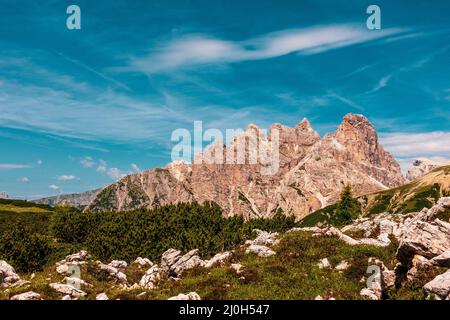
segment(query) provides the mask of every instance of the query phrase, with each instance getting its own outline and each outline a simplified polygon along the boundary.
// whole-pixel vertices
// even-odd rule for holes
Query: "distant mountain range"
[[[95,189],[97,190],[88,191],[80,193],[68,194],[61,195],[33,200],[34,203],[43,204],[52,206],[59,205],[67,205],[75,207],[81,209],[85,208],[88,205],[101,189]]]

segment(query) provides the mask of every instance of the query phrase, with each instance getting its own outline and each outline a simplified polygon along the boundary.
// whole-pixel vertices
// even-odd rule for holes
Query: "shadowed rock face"
[[[257,126],[250,125],[245,132],[236,136],[226,147],[223,143],[217,142],[208,147],[203,153],[196,155],[193,165],[175,161],[163,169],[155,169],[128,176],[102,190],[92,201],[86,209],[92,211],[122,210],[126,211],[138,208],[152,208],[161,205],[193,201],[214,201],[221,206],[225,216],[242,215],[247,218],[262,217],[271,217],[280,207],[285,214],[291,214],[300,219],[312,212],[337,201],[342,187],[348,183],[352,184],[355,194],[359,195],[400,185],[405,182],[398,163],[378,142],[377,134],[371,123],[362,115],[350,114],[344,117],[343,121],[336,131],[321,138],[312,128],[308,120],[304,119],[293,128],[277,124],[272,125],[267,137]],[[261,174],[261,164],[239,164],[226,162],[232,154],[236,155],[239,141],[246,141],[244,155],[247,161],[255,149],[270,145],[275,130],[279,134],[278,153],[279,164],[275,174]],[[226,164],[214,164],[212,160],[220,153]],[[269,146],[269,156],[274,152]]]

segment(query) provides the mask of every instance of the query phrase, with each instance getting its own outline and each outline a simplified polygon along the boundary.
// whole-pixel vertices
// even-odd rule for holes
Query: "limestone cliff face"
[[[285,214],[293,214],[299,219],[318,209],[337,201],[343,186],[348,183],[352,184],[355,194],[359,195],[400,185],[405,182],[398,163],[378,142],[377,134],[371,123],[362,115],[348,114],[336,131],[321,138],[312,128],[308,120],[304,119],[293,129],[280,124],[273,124],[267,136],[256,126],[250,124],[245,132],[237,136],[226,146],[220,142],[216,142],[200,154],[196,155],[194,164],[175,162],[170,164],[164,169],[154,169],[138,174],[130,175],[107,187],[93,200],[86,210],[100,211],[113,210],[130,210],[138,208],[150,208],[165,204],[192,201],[214,201],[222,207],[225,216],[242,215],[247,218],[262,217],[269,217],[281,208]],[[262,168],[267,164],[264,159],[255,163],[250,161],[254,155],[255,150],[264,150],[269,160],[277,153],[279,164],[274,174],[262,174]],[[242,141],[246,142],[240,158],[239,152]],[[274,144],[274,132],[278,134],[278,143]],[[246,161],[235,161],[243,157]]]

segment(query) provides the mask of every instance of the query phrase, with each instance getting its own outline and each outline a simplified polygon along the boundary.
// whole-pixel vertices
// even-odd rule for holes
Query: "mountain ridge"
[[[348,183],[353,184],[356,195],[364,194],[401,185],[405,182],[399,165],[392,155],[379,144],[376,129],[365,116],[354,114],[347,114],[335,132],[328,134],[321,138],[306,118],[292,128],[279,124],[272,124],[269,133],[276,129],[279,133],[279,171],[273,175],[263,175],[259,164],[213,164],[207,161],[221,152],[235,152],[240,138],[250,140],[245,146],[245,156],[248,160],[253,149],[270,143],[271,135],[265,136],[259,128],[250,124],[245,132],[237,136],[227,145],[215,143],[205,148],[204,152],[194,156],[204,161],[200,164],[190,164],[179,162],[172,162],[164,168],[158,168],[130,175],[106,187],[96,195],[85,209],[87,211],[128,211],[141,208],[148,209],[167,204],[196,201],[200,203],[208,201],[215,201],[221,206],[226,216],[242,215],[246,218],[269,217],[280,210],[299,219],[325,206],[336,202],[343,186]],[[258,139],[252,141],[249,137],[253,132]]]

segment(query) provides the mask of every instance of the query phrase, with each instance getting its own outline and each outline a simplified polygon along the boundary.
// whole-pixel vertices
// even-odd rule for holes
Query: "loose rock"
[[[167,300],[201,300],[200,296],[195,292],[191,292],[187,294],[180,294],[176,296],[170,298]]]
[[[431,294],[435,294],[437,299],[445,299],[449,297],[450,293],[450,269],[446,272],[438,276],[434,279],[426,284],[423,288],[424,294],[426,297]]]
[[[218,265],[222,265],[226,263],[231,257],[232,256],[231,252],[222,252],[224,253],[219,253],[214,256],[214,257],[207,261],[205,261],[205,268],[210,268],[214,267]]]
[[[67,295],[71,297],[72,298],[77,298],[82,297],[87,295],[85,292],[70,285],[57,283],[51,283],[49,286],[56,291],[65,295],[66,296]]]
[[[272,256],[276,254],[273,250],[266,246],[262,245],[251,245],[246,249],[246,253],[254,253],[261,257],[267,257]]]
[[[24,293],[13,296],[10,300],[42,300],[41,295],[32,291],[30,291],[25,293]]]
[[[156,288],[156,287],[159,282],[161,277],[160,272],[158,265],[153,265],[150,269],[149,268],[141,279],[138,286],[148,289],[152,289]]]
[[[0,261],[0,287],[7,287],[15,285],[17,286],[22,281],[17,273],[15,272],[14,268],[5,261]]]

